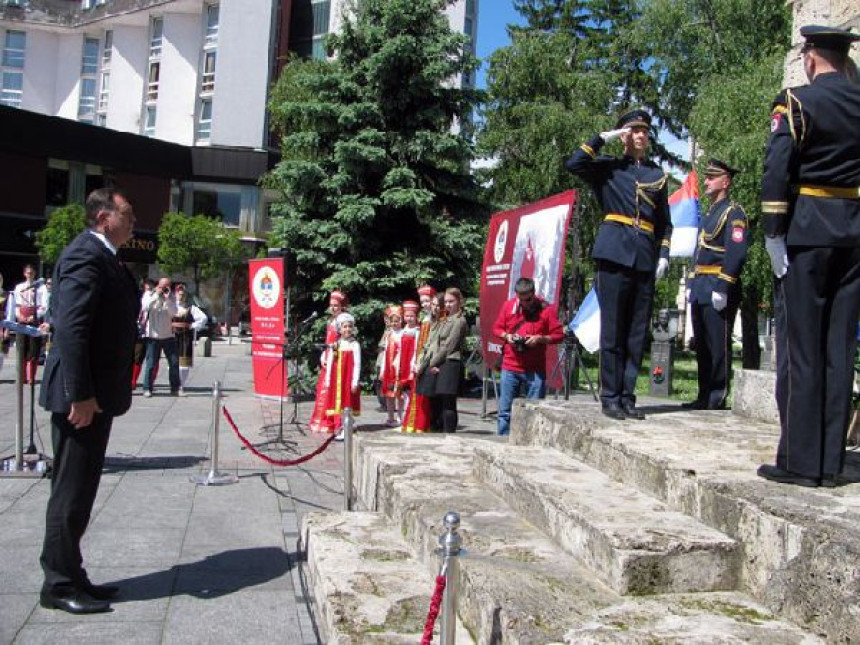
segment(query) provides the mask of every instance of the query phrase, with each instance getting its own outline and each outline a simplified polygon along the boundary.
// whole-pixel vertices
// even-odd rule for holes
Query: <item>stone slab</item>
[[[511,439],[513,444],[552,447],[594,466],[615,480],[643,491],[737,540],[742,546],[741,587],[779,615],[837,642],[860,641],[860,488],[857,483],[834,489],[808,489],[770,483],[755,476],[757,465],[773,461],[779,434],[778,427],[723,411],[684,412],[676,406],[645,406],[646,421],[611,421],[601,414],[598,406],[582,396],[568,402],[515,402]],[[860,482],[860,453],[847,453],[845,474],[851,482]]]
[[[744,369],[735,371],[733,387],[733,406],[732,410],[735,414],[768,423],[779,424],[779,415],[775,398],[776,372],[768,370],[748,370]]]
[[[364,643],[413,644],[420,641],[434,589],[434,579],[413,557],[385,517],[377,513],[313,513],[305,516],[302,525],[303,542],[307,556],[307,570],[313,591],[323,642],[345,645]],[[457,643],[474,643],[462,626],[458,624]],[[438,641],[440,623],[437,619],[434,638]]]
[[[574,643],[816,643],[822,641],[775,617],[766,609],[744,594],[728,592],[688,594],[664,594],[648,597],[621,596],[600,582],[588,568],[567,554],[473,477],[471,451],[488,441],[461,438],[361,437],[357,441],[356,471],[361,490],[374,497],[362,499],[367,506],[381,509],[431,573],[439,566],[435,549],[445,511],[458,510],[465,553],[460,559],[458,614],[479,645],[506,643],[520,645],[557,642]],[[702,624],[720,628],[718,633],[702,634]]]
[[[633,489],[615,482],[599,471],[551,449],[488,445],[475,447],[474,474],[519,513],[556,541],[564,550],[587,564],[600,579],[620,594],[676,593],[735,589],[737,585],[737,543],[723,534]]]

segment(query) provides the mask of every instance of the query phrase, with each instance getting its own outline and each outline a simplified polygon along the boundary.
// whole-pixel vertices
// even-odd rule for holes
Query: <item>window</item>
[[[146,99],[148,101],[156,101],[158,97],[158,91],[160,71],[160,62],[151,62],[149,68]]]
[[[7,68],[24,69],[26,41],[26,32],[14,31],[6,31],[4,47],[2,57],[2,65]]]
[[[464,21],[464,33],[471,37],[473,34],[473,19],[470,17],[466,17]]]
[[[110,71],[104,71],[101,75],[100,90],[98,104],[98,111],[103,113],[107,110],[109,97],[109,91]]]
[[[23,72],[11,72],[3,71],[2,76],[2,89],[0,89],[0,104],[6,105],[12,107],[21,107],[23,88]]]
[[[466,0],[466,8],[465,12],[467,16],[471,16],[474,17],[475,13],[475,0]]]
[[[155,137],[156,115],[156,106],[147,106],[145,114],[144,136]]]
[[[64,206],[69,203],[69,192],[70,172],[68,163],[64,161],[49,159],[46,175],[46,206],[53,207],[59,207]]]
[[[211,134],[212,108],[212,99],[202,99],[200,103],[200,111],[198,121],[196,137],[198,141],[209,141]]]
[[[106,67],[110,65],[112,54],[112,30],[107,30],[109,31],[105,31],[104,38],[104,44],[102,54],[102,67]]]
[[[204,53],[204,63],[201,88],[201,92],[205,93],[214,91],[215,80],[216,51],[209,51]]]
[[[325,37],[329,33],[330,13],[330,0],[312,0],[312,21],[313,25],[312,36],[311,57],[316,60],[321,60],[326,58],[327,54],[325,46]]]
[[[207,46],[216,44],[218,39],[219,23],[219,5],[215,4],[206,6],[206,28],[205,45]]]
[[[94,121],[96,96],[96,83],[95,79],[89,78],[82,78],[80,84],[78,119],[80,121],[92,123]]]
[[[162,46],[163,22],[163,18],[153,18],[151,24],[151,29],[150,50],[149,55],[150,59],[160,58],[161,54]]]
[[[98,39],[89,38],[85,38],[83,50],[81,74],[86,75],[96,75],[98,68],[99,43]]]

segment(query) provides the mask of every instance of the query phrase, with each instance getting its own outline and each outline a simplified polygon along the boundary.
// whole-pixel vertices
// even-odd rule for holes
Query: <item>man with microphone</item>
[[[614,419],[644,419],[643,413],[636,408],[635,386],[642,359],[652,307],[656,278],[661,279],[668,270],[672,227],[668,205],[667,176],[659,166],[646,158],[650,140],[651,116],[643,110],[637,109],[620,116],[615,130],[599,133],[582,145],[566,162],[567,169],[591,184],[604,215],[594,243],[592,256],[596,263],[596,291],[600,308],[600,395],[604,415]],[[623,158],[598,154],[607,142],[620,137],[624,150]]]

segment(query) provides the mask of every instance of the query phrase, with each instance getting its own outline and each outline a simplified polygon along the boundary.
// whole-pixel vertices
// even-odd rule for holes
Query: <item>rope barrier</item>
[[[421,642],[421,645],[430,645],[433,635],[433,631],[441,606],[446,583],[446,577],[444,574],[436,577],[436,582],[434,592],[432,596]]]
[[[310,460],[324,451],[333,441],[336,435],[332,434],[314,451],[297,459],[287,460],[274,459],[256,449],[247,438],[242,435],[226,407],[223,407],[222,410],[225,417],[231,427],[239,440],[250,452],[266,462],[273,465],[282,466],[293,466],[298,465]]]

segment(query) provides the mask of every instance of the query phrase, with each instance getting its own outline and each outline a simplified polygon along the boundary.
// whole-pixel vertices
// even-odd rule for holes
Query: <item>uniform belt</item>
[[[701,274],[712,274],[716,275],[721,273],[722,269],[721,265],[695,265],[694,269],[694,273],[698,275]]]
[[[798,188],[798,193],[805,196],[825,198],[860,199],[860,186],[856,187],[835,187],[811,185],[800,185]]]
[[[650,222],[642,220],[635,220],[630,216],[614,213],[610,213],[605,216],[605,221],[621,223],[653,234],[654,230],[654,225]]]

